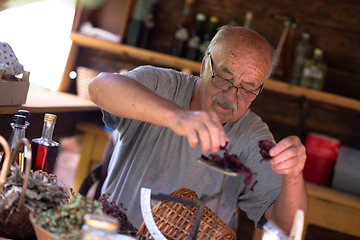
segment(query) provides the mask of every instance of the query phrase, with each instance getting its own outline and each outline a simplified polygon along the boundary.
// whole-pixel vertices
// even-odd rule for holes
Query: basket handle
[[[6,141],[4,137],[0,135],[0,144],[1,144],[3,148],[5,153],[3,156],[5,156],[5,159],[3,159],[3,165],[0,177],[0,193],[2,192],[4,184],[6,183],[6,180],[9,168],[10,162],[10,157],[11,153],[10,148],[7,141]]]
[[[27,188],[30,175],[32,154],[30,142],[25,138],[21,138],[17,143],[14,149],[14,151],[11,157],[11,161],[9,162],[14,162],[16,156],[22,145],[24,145],[26,149],[26,165],[25,169],[26,171],[24,181],[22,186],[22,190],[20,195],[18,205],[17,203],[17,208],[16,210],[20,211],[24,201]]]

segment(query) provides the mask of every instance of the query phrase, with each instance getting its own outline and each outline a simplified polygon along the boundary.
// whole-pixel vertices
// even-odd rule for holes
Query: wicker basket
[[[165,200],[158,203],[152,210],[155,222],[162,233],[167,239],[187,239],[188,235],[189,235],[197,213],[197,207],[166,200]],[[236,233],[224,222],[217,216],[213,231],[212,230],[211,239],[222,240],[236,240]],[[208,239],[215,213],[209,208],[205,206],[199,228],[198,232],[197,239]],[[196,192],[188,189],[182,188],[170,194],[170,195],[197,201],[198,199]],[[137,234],[138,236],[149,237],[149,239],[153,239],[146,227],[144,222],[139,229]]]
[[[77,94],[78,96],[83,98],[90,99],[88,92],[88,86],[91,80],[97,76],[100,72],[92,69],[80,66],[76,68],[77,76],[76,82],[77,90]]]
[[[6,183],[6,177],[9,170],[10,164],[14,159],[19,150],[20,146],[24,144],[27,150],[26,169],[26,173],[21,193],[19,199],[18,204],[13,212],[9,209],[10,210],[5,210],[1,213],[0,224],[0,236],[3,237],[13,239],[36,239],[34,230],[32,225],[29,219],[29,210],[23,206],[26,191],[30,174],[31,162],[31,150],[29,141],[26,139],[22,139],[18,142],[16,146],[13,154],[10,160],[10,150],[8,145],[5,139],[0,135],[0,143],[2,144],[5,151],[5,158],[0,178],[0,193],[2,192],[4,184]]]

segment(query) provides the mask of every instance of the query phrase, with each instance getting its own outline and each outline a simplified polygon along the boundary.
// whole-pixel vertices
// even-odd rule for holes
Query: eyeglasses
[[[219,76],[214,74],[214,71],[212,63],[212,58],[210,52],[209,55],[209,63],[211,71],[212,81],[211,81],[214,86],[224,91],[227,91],[234,87],[235,88],[237,89],[237,97],[245,101],[250,102],[254,101],[259,95],[261,92],[263,88],[264,83],[259,87],[259,91],[257,94],[246,89],[242,87],[238,87],[234,86],[231,82]]]

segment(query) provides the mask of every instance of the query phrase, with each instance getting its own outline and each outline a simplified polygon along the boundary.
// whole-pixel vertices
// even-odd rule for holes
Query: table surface
[[[60,112],[70,112],[93,111],[100,110],[91,100],[79,97],[76,95],[62,92],[52,91],[29,91],[27,98],[26,103],[20,106],[0,106],[0,114],[15,114],[20,109],[27,110],[33,113]]]

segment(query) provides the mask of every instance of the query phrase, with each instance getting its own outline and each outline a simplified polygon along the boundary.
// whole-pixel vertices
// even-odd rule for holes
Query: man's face
[[[218,88],[212,82],[212,75],[209,63],[209,56],[208,54],[202,64],[201,74],[201,78],[198,89],[200,109],[205,110],[214,111],[218,116],[221,122],[224,123],[237,120],[245,114],[251,103],[238,97],[239,95],[237,87],[241,87],[256,94],[258,94],[262,85],[269,73],[271,61],[271,57],[265,58],[259,55],[261,52],[244,47],[239,47],[235,49],[228,48],[226,44],[219,44],[211,50],[211,54],[213,70],[214,75],[216,75],[231,82],[236,87],[234,87],[226,91]],[[270,56],[269,51],[264,53]]]

